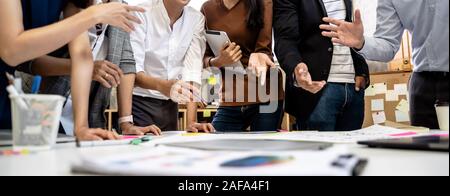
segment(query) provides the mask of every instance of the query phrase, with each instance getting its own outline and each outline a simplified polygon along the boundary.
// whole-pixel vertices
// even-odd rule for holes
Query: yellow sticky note
[[[377,95],[376,94],[375,89],[376,88],[372,85],[368,87],[365,92],[365,96],[368,97]]]
[[[209,110],[204,110],[203,113],[203,117],[207,118],[211,117],[211,111]]]
[[[190,132],[182,134],[182,136],[190,137],[199,136],[206,135],[206,133],[193,133]]]
[[[409,103],[406,99],[402,99],[398,105],[397,104],[396,110],[406,113],[409,113],[410,109],[409,111]]]
[[[217,80],[216,77],[212,76],[213,77],[208,78],[208,84],[211,85],[216,85],[217,84]]]

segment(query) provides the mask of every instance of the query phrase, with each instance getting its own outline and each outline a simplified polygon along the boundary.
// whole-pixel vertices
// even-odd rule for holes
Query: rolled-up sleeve
[[[194,35],[186,54],[184,61],[183,76],[183,80],[187,82],[194,82],[201,85],[202,74],[203,66],[203,58],[205,53],[206,47],[205,24],[205,19],[203,15],[197,24],[196,23]]]
[[[145,72],[145,56],[147,37],[146,35],[147,31],[147,21],[145,15],[141,13],[137,13],[136,15],[142,22],[142,24],[138,25],[135,26],[135,30],[130,34],[130,40],[135,61],[136,65],[136,71],[137,73],[141,72]]]
[[[405,29],[392,2],[394,0],[379,0],[377,11],[377,24],[376,31],[373,37],[365,37],[365,44],[362,50],[358,51],[362,56],[369,60],[387,62],[391,61],[395,56],[398,51],[399,51],[403,34]]]

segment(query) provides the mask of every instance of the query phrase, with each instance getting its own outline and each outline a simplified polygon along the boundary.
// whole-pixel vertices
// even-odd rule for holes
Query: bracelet
[[[134,124],[133,116],[131,115],[129,116],[127,116],[119,118],[119,125],[123,123],[129,123]]]
[[[215,65],[212,65],[212,61],[214,58],[215,57],[210,57],[208,61],[209,67],[213,67]]]

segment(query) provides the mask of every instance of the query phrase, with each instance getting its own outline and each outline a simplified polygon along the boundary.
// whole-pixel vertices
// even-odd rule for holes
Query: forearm
[[[36,75],[47,76],[67,76],[71,74],[71,59],[53,57],[51,56],[42,56],[44,57],[40,57],[33,61],[31,69],[32,70],[32,74]]]
[[[152,90],[160,91],[161,93],[164,84],[169,81],[161,79],[149,76],[142,72],[139,73],[137,73],[136,78],[136,83],[135,85],[141,88]]]
[[[119,113],[119,117],[124,117],[133,115],[132,114],[132,101],[133,91],[136,75],[134,74],[128,74],[121,78],[121,83],[118,87],[118,97]]]
[[[75,130],[78,130],[82,128],[88,127],[88,108],[90,89],[92,75],[94,66],[93,62],[93,58],[89,46],[89,41],[87,33],[84,33],[69,44],[69,49],[71,56],[72,66],[71,73],[71,90],[73,102],[74,117],[75,125]]]
[[[10,36],[5,37],[0,41],[2,50],[1,51],[1,57],[10,65],[14,66],[20,64],[20,63],[52,52],[55,48],[59,48],[63,46],[97,23],[90,10],[86,10],[62,21],[51,25],[27,31],[18,32]]]

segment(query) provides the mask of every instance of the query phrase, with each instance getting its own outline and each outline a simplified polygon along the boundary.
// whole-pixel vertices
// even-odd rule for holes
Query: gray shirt
[[[379,0],[377,12],[377,28],[373,37],[366,37],[366,42],[364,47],[360,52],[367,60],[382,61],[387,62],[393,59],[400,47],[404,30],[408,30],[412,35],[412,55],[415,72],[449,72],[449,0]]]

